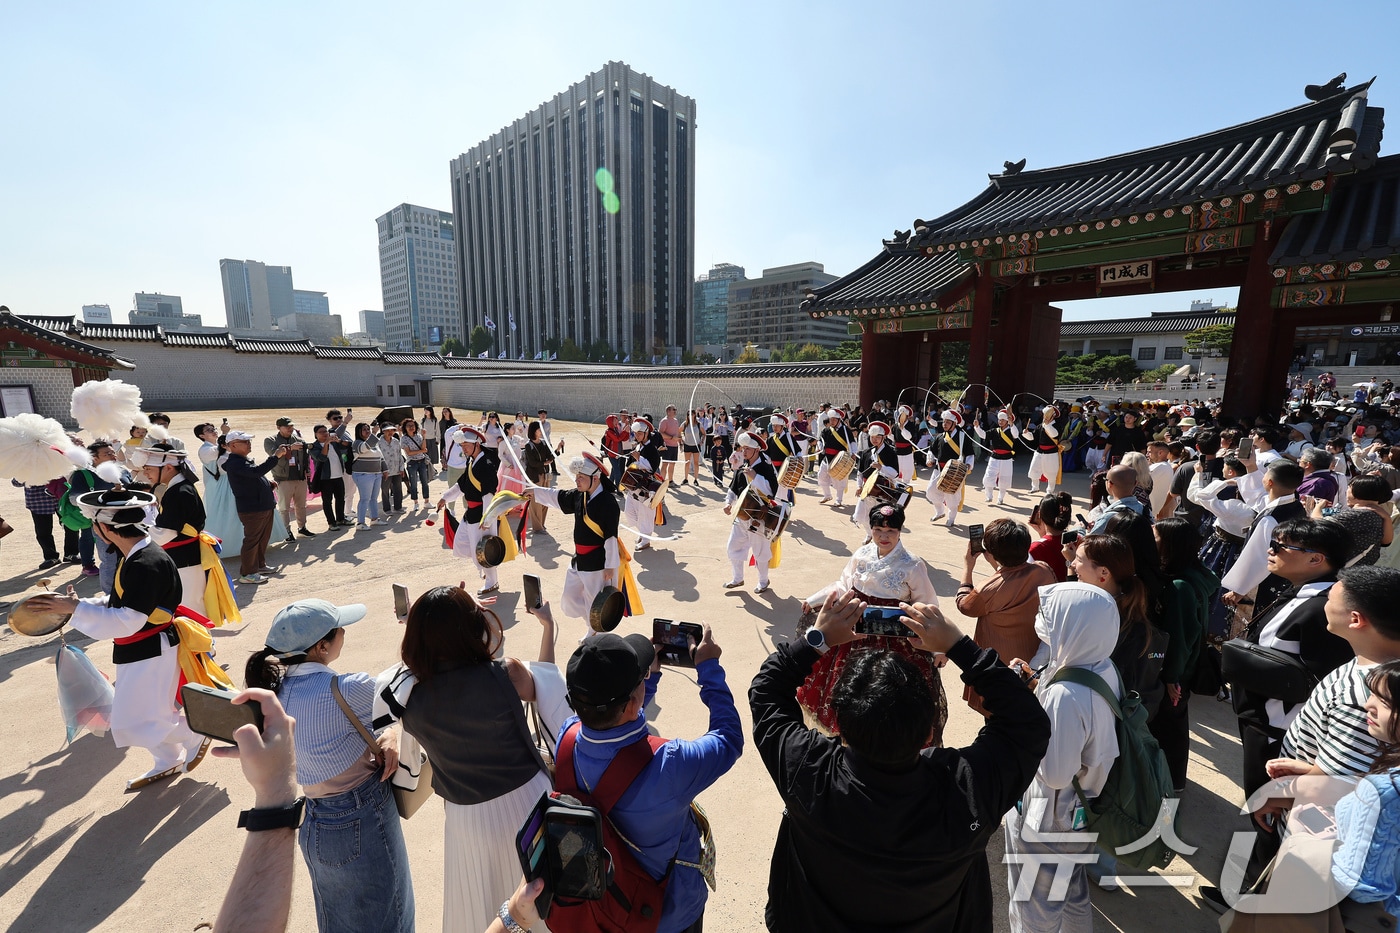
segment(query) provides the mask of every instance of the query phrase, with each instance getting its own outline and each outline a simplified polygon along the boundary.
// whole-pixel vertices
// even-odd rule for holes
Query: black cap
[[[628,697],[645,678],[654,660],[655,650],[649,639],[640,633],[622,636],[612,633],[601,633],[588,636],[568,660],[566,682],[570,699],[576,710],[580,705],[602,709],[613,705]]]
[[[289,417],[284,417],[277,418],[276,425],[277,427],[290,426],[294,426],[293,420]]]

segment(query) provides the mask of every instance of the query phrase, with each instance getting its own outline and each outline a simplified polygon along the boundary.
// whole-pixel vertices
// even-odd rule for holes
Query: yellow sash
[[[772,541],[770,549],[770,559],[768,563],[769,569],[777,568],[781,560],[781,536]]]
[[[583,517],[585,525],[601,539],[606,540],[606,536],[601,528],[586,512],[586,501],[585,503]]]
[[[790,450],[783,443],[781,439],[781,435],[775,434],[773,438],[773,441],[786,458],[791,455]]]
[[[960,458],[961,454],[960,446],[954,438],[955,434],[945,433],[944,437],[945,441],[955,452],[955,458]]]
[[[1014,449],[1014,445],[1012,440],[1004,430],[998,429],[998,434],[1000,435],[1008,449]]]
[[[206,532],[197,531],[187,523],[181,530],[181,535],[199,538],[201,568],[205,573],[204,606],[207,617],[217,628],[231,622],[238,623],[242,622],[241,612],[236,602],[227,576],[215,547],[219,540]]]
[[[841,445],[844,450],[849,450],[849,444],[842,432],[840,432],[833,430],[832,433],[835,438]]]
[[[636,582],[631,569],[631,555],[620,537],[617,539],[620,559],[618,578],[619,584],[618,588],[626,594],[628,606],[632,615],[639,616],[644,613],[640,595],[640,590]]]
[[[179,637],[177,655],[183,675],[188,682],[206,686],[231,690],[236,689],[230,677],[218,664],[214,663],[210,655],[213,648],[213,638],[209,630],[202,625],[183,616],[173,618],[173,625]]]
[[[471,483],[479,493],[484,489],[483,488],[479,480],[475,477],[473,467],[475,460],[467,462],[465,471]]]

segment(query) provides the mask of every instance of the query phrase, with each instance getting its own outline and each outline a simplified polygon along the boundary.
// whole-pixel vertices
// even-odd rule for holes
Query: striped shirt
[[[1378,742],[1367,732],[1365,704],[1370,695],[1366,680],[1374,665],[1359,666],[1354,658],[1327,675],[1312,692],[1301,711],[1289,727],[1283,742],[1283,755],[1316,764],[1325,773],[1336,776],[1355,776],[1368,772],[1378,753]]]
[[[287,711],[296,720],[295,739],[297,781],[304,787],[328,781],[345,771],[365,753],[366,743],[341,709],[331,691],[331,680],[335,673],[327,666],[312,662],[290,665],[277,695]],[[375,677],[367,673],[340,674],[339,687],[347,702],[363,724],[372,731],[372,709],[375,690]]]

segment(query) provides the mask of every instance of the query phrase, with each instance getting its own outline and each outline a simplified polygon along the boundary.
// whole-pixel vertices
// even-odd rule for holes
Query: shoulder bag
[[[402,819],[410,819],[433,794],[432,767],[427,755],[417,750],[418,770],[414,771],[409,762],[400,759],[399,770],[416,778],[416,785],[411,789],[393,783],[392,788],[397,811]],[[336,701],[346,717],[376,755],[380,752],[377,740],[353,713],[339,688],[338,675],[332,678],[331,689]]]

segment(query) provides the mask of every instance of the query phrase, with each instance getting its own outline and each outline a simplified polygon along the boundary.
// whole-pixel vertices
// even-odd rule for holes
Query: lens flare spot
[[[610,214],[615,214],[619,212],[620,208],[620,200],[617,194],[611,191],[607,191],[603,197],[603,207],[606,212]]]
[[[614,191],[614,179],[612,173],[605,167],[599,167],[595,174],[595,184],[599,191],[606,195]]]

